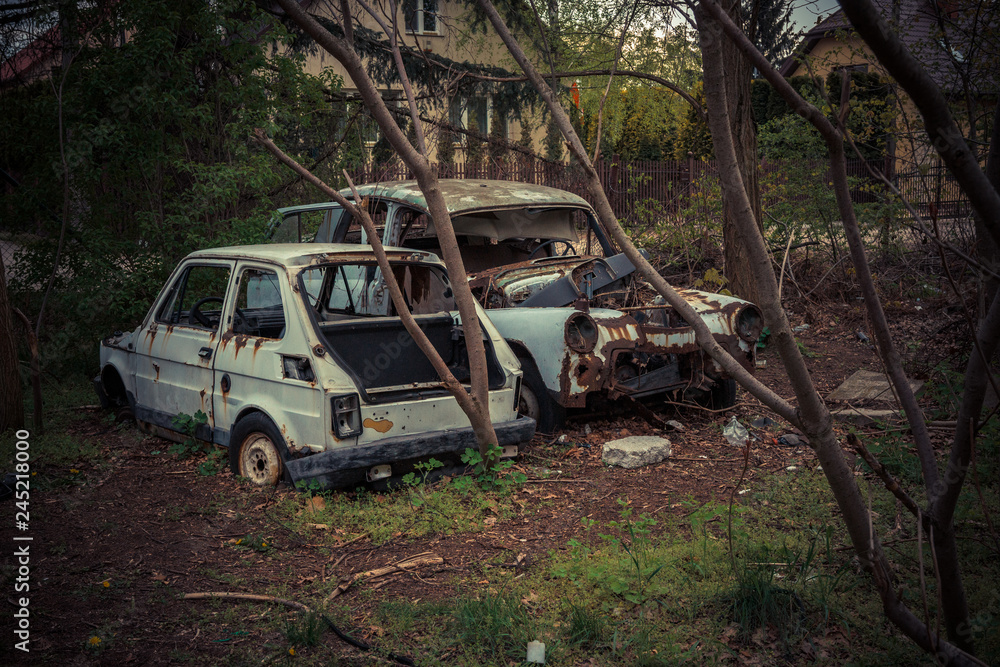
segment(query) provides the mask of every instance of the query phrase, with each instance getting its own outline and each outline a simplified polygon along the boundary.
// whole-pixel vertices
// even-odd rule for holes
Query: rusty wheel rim
[[[529,417],[533,419],[537,422],[540,418],[540,406],[538,398],[532,390],[526,384],[522,384],[518,404],[518,414]]]
[[[241,448],[239,460],[240,475],[248,479],[256,485],[261,486],[273,486],[277,484],[281,475],[281,460],[274,444],[267,435],[257,432],[247,437]]]

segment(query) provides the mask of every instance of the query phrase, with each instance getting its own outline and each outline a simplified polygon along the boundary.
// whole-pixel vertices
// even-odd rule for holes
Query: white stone
[[[530,663],[543,664],[545,663],[545,644],[537,641],[532,641],[527,644],[527,653],[526,662]]]
[[[602,459],[606,465],[614,465],[629,469],[638,468],[658,463],[671,456],[671,444],[668,439],[655,436],[631,436],[604,443]]]

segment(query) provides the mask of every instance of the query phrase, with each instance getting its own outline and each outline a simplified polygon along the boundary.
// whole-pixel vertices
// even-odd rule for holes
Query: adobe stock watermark
[[[14,633],[15,639],[14,646],[17,650],[29,652],[30,630],[29,598],[30,584],[30,543],[33,538],[28,534],[30,521],[30,433],[23,429],[15,432],[15,474],[14,491],[15,511],[14,522],[17,532],[13,538],[14,572],[12,601],[15,607],[13,615],[15,622]]]
[[[983,635],[997,626],[1000,613],[1000,591],[993,590],[989,605],[967,621],[959,624],[956,629],[957,634],[966,641],[971,641]],[[936,656],[940,664],[946,664],[950,656],[944,651],[938,651]]]

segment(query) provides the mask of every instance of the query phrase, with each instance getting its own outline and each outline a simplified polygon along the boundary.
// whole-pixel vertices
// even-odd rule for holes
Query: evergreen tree
[[[532,135],[532,131],[530,122],[528,118],[522,116],[520,123],[521,127],[518,145],[522,148],[529,151],[534,152],[534,143]]]
[[[505,134],[506,125],[505,120],[499,111],[496,105],[494,105],[491,116],[490,141],[487,148],[487,154],[491,164],[499,164],[503,162],[507,156],[508,151],[507,146],[507,140]]]
[[[452,166],[454,164],[455,152],[454,142],[455,142],[454,134],[447,125],[442,124],[438,127],[437,142],[437,160],[439,164]]]
[[[791,21],[791,14],[793,7],[792,0],[744,0],[743,16],[748,17],[755,27],[751,34],[757,47],[773,65],[777,65],[790,54],[795,45],[796,33]]]
[[[545,158],[551,161],[556,162],[562,161],[564,149],[564,141],[561,133],[555,123],[553,119],[550,118],[547,124],[546,133],[544,140]]]
[[[467,169],[479,169],[482,165],[485,155],[485,148],[476,114],[469,112],[468,133],[466,137],[466,159]]]

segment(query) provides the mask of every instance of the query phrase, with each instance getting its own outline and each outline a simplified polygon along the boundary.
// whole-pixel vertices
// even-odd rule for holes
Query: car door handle
[[[198,351],[198,356],[204,359],[209,359],[212,355],[212,349],[209,347],[203,347]]]

